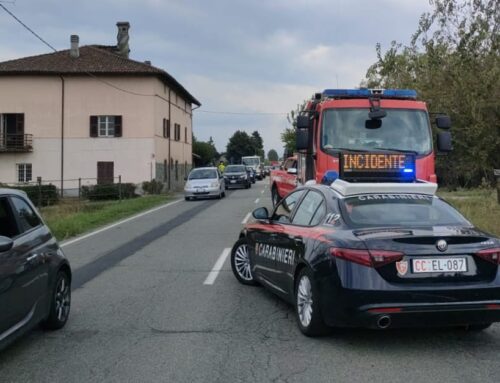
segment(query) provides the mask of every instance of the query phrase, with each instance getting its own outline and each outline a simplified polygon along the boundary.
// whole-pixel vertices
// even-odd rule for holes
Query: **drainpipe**
[[[60,76],[62,84],[61,93],[61,170],[60,168],[61,172],[60,178],[61,177],[60,183],[61,193],[61,197],[63,197],[64,177],[64,139],[65,135],[64,124],[65,99],[65,80],[64,78],[61,74]]]
[[[172,125],[171,120],[171,89],[169,88],[168,109],[168,157],[169,155],[168,162],[168,189],[170,192],[171,188],[171,137],[171,133],[172,133],[171,129]]]

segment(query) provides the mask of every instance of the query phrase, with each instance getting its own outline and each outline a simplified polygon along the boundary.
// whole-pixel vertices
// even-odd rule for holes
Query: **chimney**
[[[70,57],[74,58],[78,58],[79,56],[79,36],[77,35],[71,35],[70,38],[71,47],[70,50]]]
[[[118,53],[126,58],[130,57],[129,56],[129,52],[130,52],[128,41],[129,43],[129,35],[128,33],[130,26],[129,22],[117,22],[118,31],[117,38],[117,47]]]

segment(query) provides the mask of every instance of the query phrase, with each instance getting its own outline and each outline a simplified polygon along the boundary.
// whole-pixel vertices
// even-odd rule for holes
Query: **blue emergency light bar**
[[[415,90],[407,89],[326,89],[322,92],[323,97],[330,98],[366,98],[374,96],[387,99],[407,99],[416,100],[417,96],[417,92]]]

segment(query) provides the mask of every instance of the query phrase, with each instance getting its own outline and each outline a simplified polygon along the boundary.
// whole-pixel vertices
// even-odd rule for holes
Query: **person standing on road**
[[[224,161],[220,161],[219,166],[218,164],[218,169],[221,174],[224,172],[225,166],[223,162]]]

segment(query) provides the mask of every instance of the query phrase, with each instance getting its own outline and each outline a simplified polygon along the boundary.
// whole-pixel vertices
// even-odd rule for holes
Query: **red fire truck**
[[[435,157],[430,120],[425,102],[417,100],[417,91],[402,89],[327,89],[320,93],[315,94],[297,118],[297,146],[296,167],[275,172],[271,178],[271,189],[274,195],[274,203],[285,195],[290,183],[304,183],[309,180],[320,182],[328,182],[330,177],[335,174],[342,178],[354,180],[361,179],[366,180],[373,179],[390,181],[396,179],[412,182],[416,179],[437,182],[435,171]],[[437,133],[437,152],[451,152],[450,118],[438,113],[435,117],[435,123],[438,128],[444,130]]]

